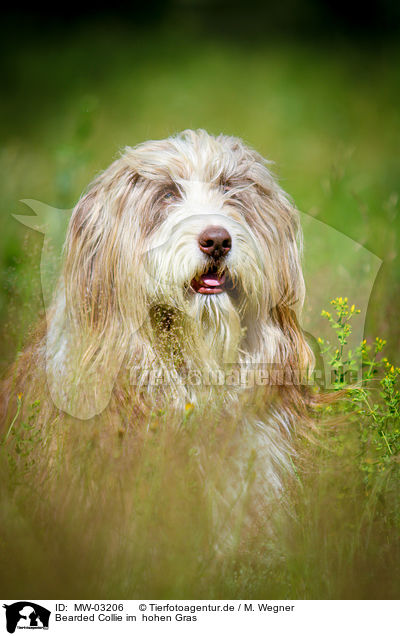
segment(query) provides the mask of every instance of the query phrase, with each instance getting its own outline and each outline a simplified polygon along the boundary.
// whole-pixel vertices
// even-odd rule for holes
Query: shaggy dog
[[[189,130],[164,140],[150,141],[124,150],[120,157],[93,182],[72,213],[64,249],[63,271],[46,324],[36,342],[22,355],[8,387],[8,393],[33,395],[47,383],[47,414],[41,416],[42,422],[50,420],[50,410],[83,420],[105,417],[114,425],[130,427],[147,426],[149,414],[160,408],[171,415],[195,411],[225,421],[236,414],[235,451],[231,453],[230,475],[237,482],[244,478],[249,454],[254,453],[259,494],[267,497],[281,490],[282,474],[291,468],[292,439],[306,411],[310,393],[301,381],[313,368],[313,356],[295,317],[304,300],[304,284],[301,265],[301,238],[297,212],[269,170],[266,161],[237,138]],[[9,410],[16,406],[12,399]]]

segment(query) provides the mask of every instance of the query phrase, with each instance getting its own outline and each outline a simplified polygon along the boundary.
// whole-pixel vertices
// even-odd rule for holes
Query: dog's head
[[[79,341],[80,370],[87,364],[93,369],[98,361],[103,367],[109,365],[110,357],[122,359],[135,345],[135,333],[151,347],[157,347],[161,332],[167,330],[172,339],[171,324],[179,325],[180,350],[200,362],[212,358],[219,363],[244,359],[267,363],[276,362],[305,368],[310,362],[310,352],[298,327],[294,309],[302,305],[305,290],[300,261],[298,214],[268,169],[264,159],[236,138],[224,136],[213,137],[201,131],[188,131],[161,141],[151,141],[125,150],[119,159],[97,178],[73,212],[66,243],[63,296],[65,303],[55,316],[65,313],[64,330],[71,333],[68,349],[73,351]],[[52,337],[51,357],[55,357]]]

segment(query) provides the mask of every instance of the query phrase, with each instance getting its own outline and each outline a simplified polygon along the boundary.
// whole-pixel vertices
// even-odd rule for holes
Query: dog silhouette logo
[[[11,634],[15,632],[16,628],[21,629],[48,629],[49,621],[51,612],[47,609],[35,603],[28,601],[21,601],[8,605],[4,604],[3,606],[6,611],[6,625],[7,631]]]

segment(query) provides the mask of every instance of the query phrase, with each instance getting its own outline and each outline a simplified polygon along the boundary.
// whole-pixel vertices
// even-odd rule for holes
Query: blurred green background
[[[400,47],[398,43],[399,8],[388,0],[371,5],[362,15],[343,3],[285,0],[281,3],[178,1],[160,1],[146,5],[115,6],[106,10],[73,7],[50,13],[36,9],[20,13],[11,11],[5,16],[1,46],[2,74],[0,176],[2,231],[0,238],[0,320],[2,327],[2,369],[6,368],[43,310],[39,271],[42,236],[18,223],[10,214],[29,212],[20,199],[36,199],[58,208],[71,208],[93,176],[113,160],[120,148],[152,138],[161,138],[186,128],[204,128],[215,135],[221,132],[239,136],[276,164],[275,169],[285,190],[292,195],[299,209],[328,224],[369,249],[384,261],[375,283],[368,310],[366,332],[389,339],[390,354],[396,359],[400,332],[399,319],[400,274],[399,241]]]

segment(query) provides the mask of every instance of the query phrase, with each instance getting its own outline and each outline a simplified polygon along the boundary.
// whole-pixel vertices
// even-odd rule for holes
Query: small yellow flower
[[[353,304],[351,307],[351,312],[353,313],[355,309],[355,305]]]
[[[188,402],[185,406],[185,412],[190,413],[194,410],[194,405],[192,403]]]
[[[155,418],[153,419],[152,419],[149,425],[150,430],[152,431],[156,431],[159,427],[159,420]]]
[[[23,395],[22,393],[18,393],[17,397],[20,402],[21,400]]]
[[[394,367],[392,364],[390,371],[392,373],[394,373]]]
[[[322,344],[323,342],[322,338],[318,337],[318,343]]]

